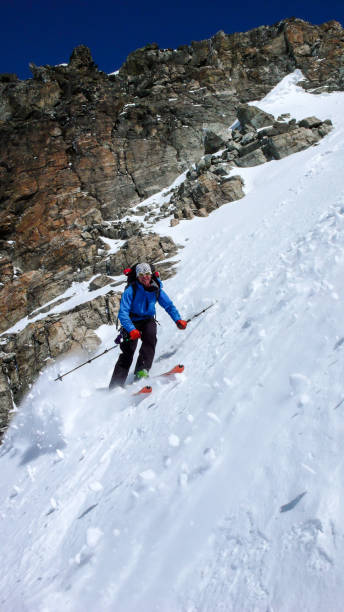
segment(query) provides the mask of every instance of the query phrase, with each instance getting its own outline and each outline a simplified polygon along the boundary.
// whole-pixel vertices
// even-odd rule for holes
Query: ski
[[[184,365],[178,364],[167,371],[153,376],[152,378],[167,378],[176,374],[181,374],[184,370]],[[138,391],[131,394],[134,396],[142,396],[150,394],[152,391],[152,387],[149,385],[143,387]],[[97,388],[96,391],[99,392],[109,392],[109,387],[104,387],[102,388]]]
[[[184,370],[184,365],[180,364],[178,364],[169,370],[161,373],[152,377],[153,378],[167,378],[176,374],[182,373]],[[142,399],[146,396],[152,393],[152,388],[150,385],[146,385],[139,390],[133,393],[132,392],[132,396],[138,398],[138,399]]]
[[[138,391],[132,394],[133,396],[146,395],[151,393],[152,391],[152,387],[148,385],[147,385],[143,387]]]
[[[166,377],[173,376],[171,375],[182,373],[184,370],[184,365],[180,364],[178,364],[169,370],[165,372],[159,374],[155,376],[153,376],[153,378]]]

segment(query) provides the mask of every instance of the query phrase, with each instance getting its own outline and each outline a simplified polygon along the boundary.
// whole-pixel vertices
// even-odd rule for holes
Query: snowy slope
[[[288,111],[297,119],[312,115],[333,120],[335,130],[315,147],[281,160],[239,171],[245,179],[246,198],[219,209],[206,219],[198,218],[168,229],[163,221],[159,228],[185,247],[179,252],[178,275],[164,285],[185,318],[215,301],[216,305],[191,323],[185,332],[178,331],[164,312],[159,311],[159,343],[152,376],[182,361],[186,372],[170,382],[152,378],[153,394],[137,405],[129,391],[97,392],[108,383],[116,356],[115,350],[56,383],[52,378],[79,363],[77,355],[44,372],[19,411],[0,450],[1,486],[0,501],[0,609],[8,612],[107,611],[133,612],[304,611],[342,610],[344,598],[344,520],[340,505],[344,490],[342,439],[344,428],[344,311],[344,189],[343,185],[344,149],[343,93],[312,95],[297,87],[299,72],[284,79],[258,106],[277,115]],[[105,348],[112,345],[115,329],[103,326],[98,332]]]

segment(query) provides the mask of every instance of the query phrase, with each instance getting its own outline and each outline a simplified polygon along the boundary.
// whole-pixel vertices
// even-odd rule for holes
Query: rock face
[[[196,216],[206,216],[214,210],[226,203],[236,201],[244,196],[243,187],[243,181],[240,176],[235,176],[227,177],[227,170],[224,176],[215,173],[218,168],[213,171],[214,167],[210,166],[209,170],[202,171],[196,179],[191,178],[180,186],[172,198],[171,202],[175,209],[174,218],[179,219],[190,219]]]
[[[252,166],[274,159],[278,160],[289,155],[303,150],[315,144],[332,130],[332,122],[328,120],[322,121],[314,117],[310,117],[297,122],[293,119],[287,122],[282,120],[276,121],[269,115],[252,106],[248,107],[250,114],[245,114],[245,110],[241,106],[242,114],[241,133],[245,133],[240,139],[240,131],[236,140],[236,152],[233,162],[240,167]],[[255,131],[254,124],[259,125],[259,132]],[[260,111],[255,115],[255,110]]]
[[[123,268],[140,258],[161,262],[177,252],[171,240],[147,232],[146,221],[153,230],[154,220],[160,216],[172,216],[172,224],[195,215],[206,215],[219,206],[244,196],[241,177],[227,173],[234,168],[255,165],[271,159],[278,159],[311,145],[327,134],[331,126],[309,117],[298,123],[278,121],[246,103],[263,96],[286,75],[298,67],[304,74],[303,88],[314,92],[344,90],[344,31],[335,20],[317,27],[293,17],[269,27],[262,26],[249,32],[228,35],[221,31],[210,39],[182,46],[175,50],[162,50],[154,43],[131,53],[117,75],[108,75],[98,70],[87,47],[81,45],[73,51],[68,65],[52,67],[30,65],[34,77],[25,82],[10,74],[0,74],[0,332],[5,332],[20,320],[40,311],[48,313],[46,320],[29,324],[21,334],[2,336],[2,358],[0,370],[0,418],[5,427],[13,399],[18,401],[46,361],[37,359],[37,367],[27,357],[28,366],[18,366],[27,354],[21,339],[28,333],[43,339],[51,326],[48,301],[65,299],[63,294],[73,282],[90,281],[96,276],[102,276],[93,287],[107,286],[103,277],[118,276]],[[176,176],[189,169],[187,181],[173,192],[169,203],[151,210],[137,205],[173,182]],[[114,254],[108,239],[127,241]],[[232,132],[228,129],[238,118],[242,127]],[[59,354],[71,348],[67,341],[59,345]],[[167,264],[163,266],[166,276],[172,273]],[[62,323],[65,313],[57,318]]]
[[[195,216],[205,216],[223,204],[238,200],[244,196],[244,183],[240,176],[232,175],[233,167],[249,167],[261,164],[274,159],[278,160],[289,155],[303,150],[315,144],[333,128],[330,120],[321,121],[315,117],[306,118],[299,122],[292,120],[288,122],[282,121],[275,121],[274,117],[253,106],[240,105],[238,115],[241,122],[239,127],[231,133],[227,140],[218,141],[217,147],[221,148],[220,155],[206,155],[192,170],[187,173],[187,178],[174,193],[170,201],[172,206],[168,212],[174,212],[173,226],[178,219],[191,219]]]

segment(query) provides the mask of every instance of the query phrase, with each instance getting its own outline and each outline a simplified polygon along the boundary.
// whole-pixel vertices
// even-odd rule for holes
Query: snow
[[[312,115],[333,120],[334,130],[316,146],[284,159],[253,168],[235,170],[245,178],[245,198],[214,211],[208,218],[198,218],[170,228],[166,219],[158,223],[159,230],[185,247],[178,252],[178,274],[164,285],[185,319],[216,301],[215,305],[180,332],[163,311],[159,310],[159,340],[151,381],[154,392],[137,403],[130,388],[109,393],[98,391],[108,385],[115,359],[114,350],[56,383],[53,378],[84,360],[76,354],[45,370],[15,415],[0,452],[1,483],[0,500],[0,608],[10,612],[104,611],[177,612],[224,611],[341,611],[343,606],[344,539],[342,435],[344,431],[344,308],[344,202],[343,93],[312,95],[296,85],[302,75],[295,73],[283,80],[258,106],[277,116],[286,111],[297,119]],[[185,372],[172,380],[152,377],[178,363],[185,363]],[[114,344],[115,328],[104,326],[98,330],[102,343],[99,352]]]
[[[169,437],[169,442],[170,446],[174,447],[178,447],[180,445],[180,441],[179,437],[175,434],[171,434]]]

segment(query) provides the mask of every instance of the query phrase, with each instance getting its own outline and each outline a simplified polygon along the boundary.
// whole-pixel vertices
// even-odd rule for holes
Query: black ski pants
[[[141,332],[141,338],[142,342],[135,367],[135,373],[143,369],[150,370],[153,362],[157,340],[157,325],[155,319],[151,319],[136,321],[134,323],[135,327]],[[109,386],[109,389],[119,386],[124,386],[133,360],[135,351],[137,347],[138,340],[124,340],[120,345],[121,352],[115,366]]]

